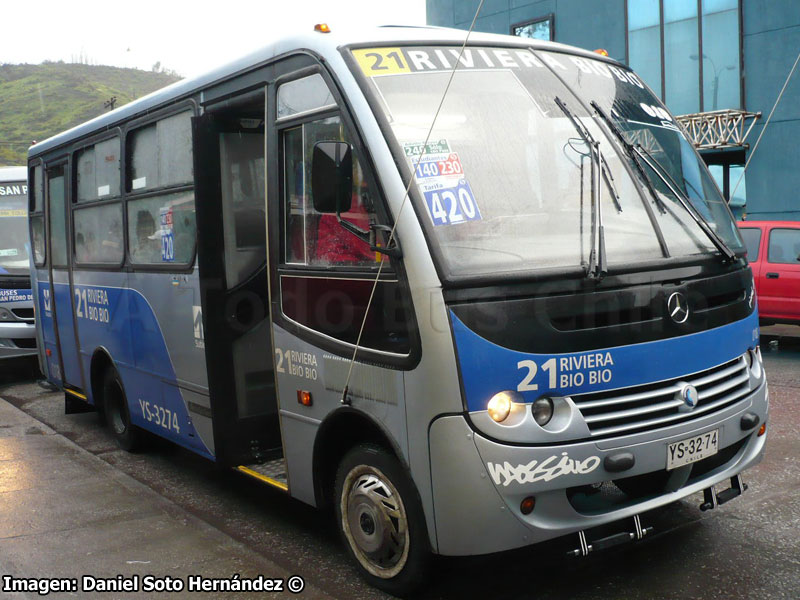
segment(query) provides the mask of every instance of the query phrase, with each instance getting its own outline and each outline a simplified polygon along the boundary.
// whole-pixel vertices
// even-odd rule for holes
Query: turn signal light
[[[758,432],[758,437],[763,436],[766,432],[766,423],[765,423],[763,424],[762,424]]]
[[[603,56],[608,57],[609,55],[608,51],[604,49],[600,48],[601,49],[595,49],[594,52]]]
[[[297,399],[298,403],[304,406],[310,407],[313,403],[311,394],[309,391],[297,390]]]
[[[529,496],[522,501],[520,506],[520,510],[523,515],[527,515],[531,513],[535,506],[535,497]]]
[[[314,31],[322,33],[330,33],[330,27],[325,23],[319,23],[314,26]]]

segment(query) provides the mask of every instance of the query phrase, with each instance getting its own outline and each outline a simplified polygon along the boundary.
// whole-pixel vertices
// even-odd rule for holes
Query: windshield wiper
[[[596,112],[620,141],[628,154],[633,158],[649,189],[658,203],[663,214],[664,210],[663,203],[652,185],[643,168],[640,161],[644,162],[669,189],[675,197],[726,260],[734,260],[736,255],[710,226],[669,173],[640,143],[632,144],[627,141],[619,128],[602,109],[596,101],[592,101],[591,105]]]
[[[591,160],[592,202],[592,249],[590,253],[587,276],[601,279],[607,272],[607,260],[602,209],[602,187],[601,178],[605,181],[611,193],[612,199],[618,212],[622,212],[618,194],[613,183],[613,177],[606,161],[599,148],[599,142],[595,140],[589,131],[575,116],[557,95],[554,100],[557,105],[569,120],[590,151]]]

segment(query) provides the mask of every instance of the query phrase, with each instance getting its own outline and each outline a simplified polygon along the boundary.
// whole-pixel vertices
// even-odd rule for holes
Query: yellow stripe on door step
[[[267,484],[271,485],[284,491],[288,491],[288,487],[286,483],[277,480],[257,472],[247,467],[243,466],[238,466],[236,469]]]
[[[65,392],[70,394],[85,401],[89,398],[85,395],[76,391],[67,388],[63,388]]]

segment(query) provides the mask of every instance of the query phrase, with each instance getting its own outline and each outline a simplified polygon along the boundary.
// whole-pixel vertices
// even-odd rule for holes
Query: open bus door
[[[193,119],[193,134],[198,230],[204,232],[198,239],[198,258],[202,305],[202,320],[217,461],[227,465],[264,464],[283,458],[273,360],[266,243],[265,200],[264,90],[224,102],[224,106]]]
[[[65,163],[54,166],[48,166],[46,173],[46,190],[48,226],[47,230],[49,254],[47,262],[48,270],[49,289],[45,290],[44,303],[45,315],[49,312],[53,319],[46,321],[44,333],[46,351],[55,352],[56,356],[48,356],[52,376],[59,381],[67,393],[86,399],[82,392],[86,388],[83,384],[74,316],[72,287],[69,266],[70,261],[68,216],[67,171]]]

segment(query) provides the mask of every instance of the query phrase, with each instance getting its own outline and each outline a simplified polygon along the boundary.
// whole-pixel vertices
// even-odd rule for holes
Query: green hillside
[[[118,107],[181,79],[173,74],[115,67],[80,64],[59,63],[25,64],[20,65],[0,64],[0,165],[25,165],[28,147],[33,140],[40,141],[105,112],[104,103],[114,96]]]

